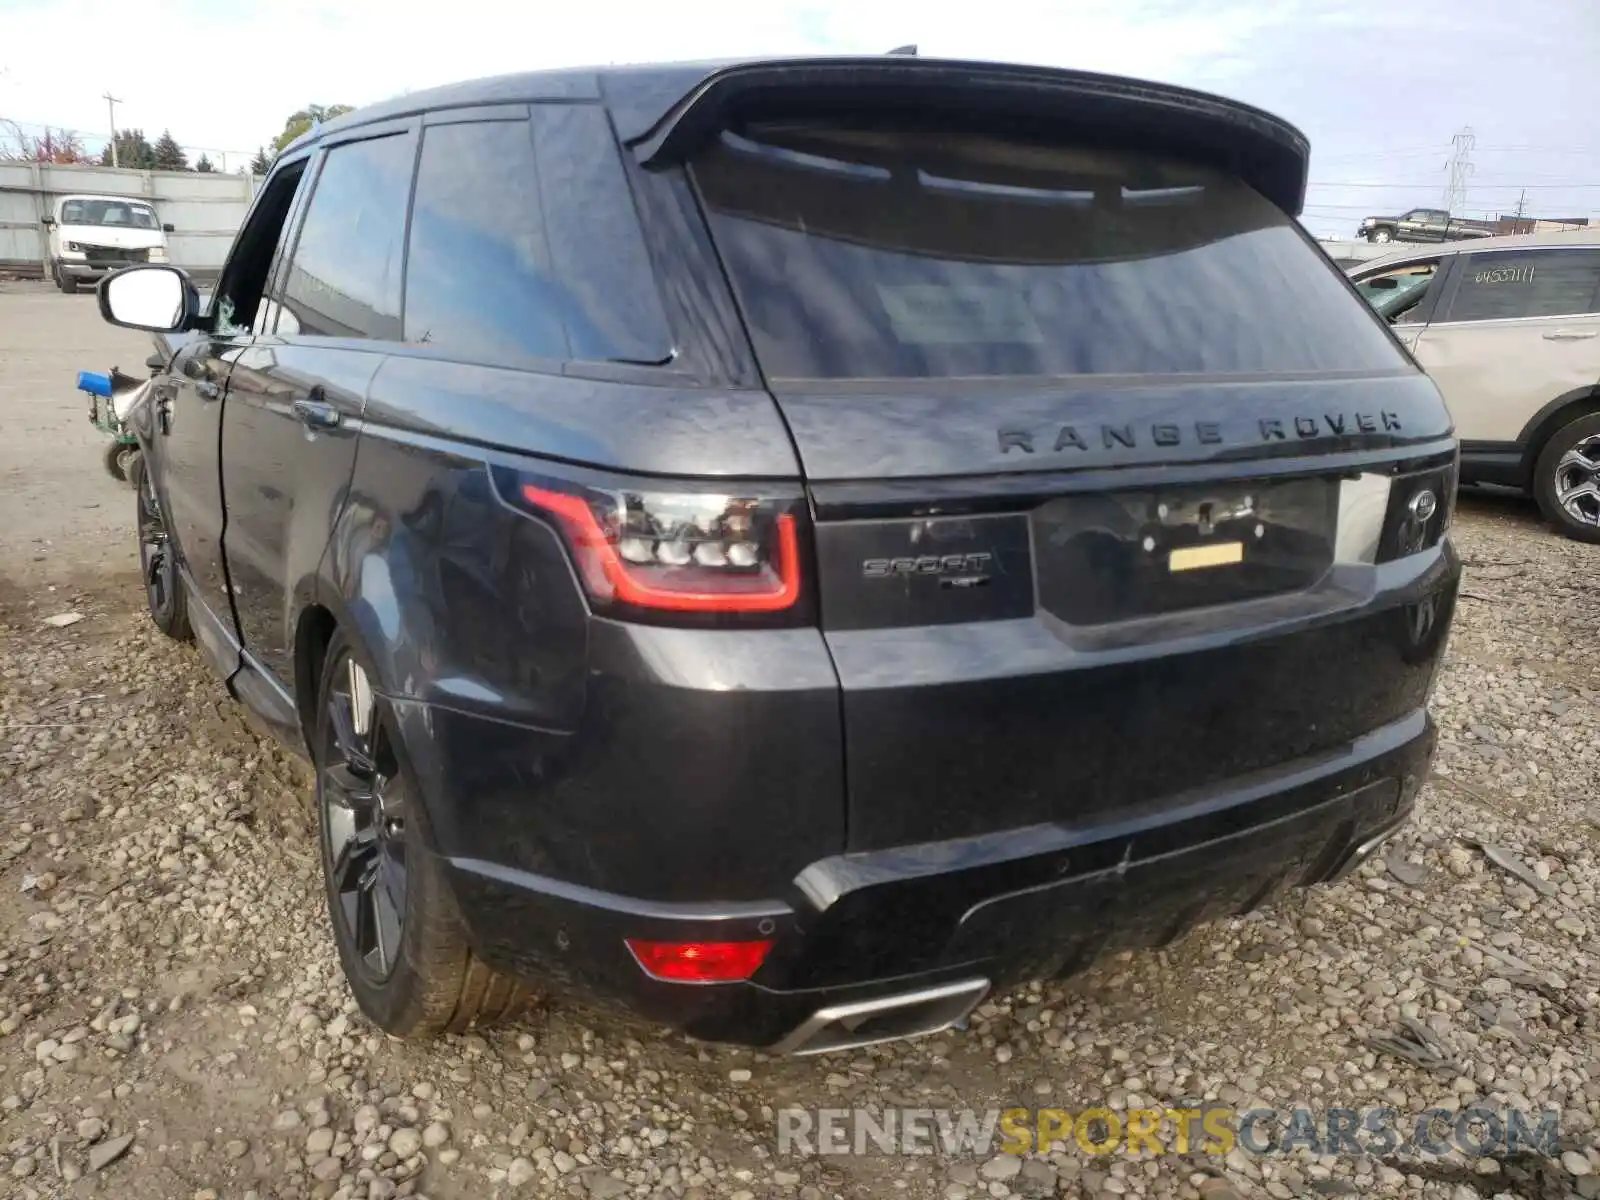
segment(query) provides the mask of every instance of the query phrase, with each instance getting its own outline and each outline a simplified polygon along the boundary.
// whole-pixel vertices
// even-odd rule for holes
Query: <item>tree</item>
[[[271,143],[275,154],[279,153],[297,138],[312,128],[313,124],[326,122],[353,110],[351,106],[345,105],[324,106],[311,104],[289,116],[283,131]]]
[[[141,129],[123,129],[116,132],[117,165],[124,168],[153,169],[156,161],[155,150],[143,133]],[[100,155],[100,166],[112,166],[112,152],[109,144]]]
[[[175,141],[169,130],[164,130],[154,147],[154,165],[156,169],[168,171],[189,171],[188,160],[180,145]]]
[[[270,170],[274,159],[266,154],[264,147],[258,149],[257,153],[251,161],[249,168],[252,173],[258,175],[266,175]]]
[[[25,148],[24,158],[36,162],[66,165],[91,162],[90,158],[86,155],[79,135],[70,130],[52,130],[47,127],[42,136],[34,139]]]
[[[203,151],[195,165],[195,171],[199,173],[214,173],[214,167],[206,153]]]

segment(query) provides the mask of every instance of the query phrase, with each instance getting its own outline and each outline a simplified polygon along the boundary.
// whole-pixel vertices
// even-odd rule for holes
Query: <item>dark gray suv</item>
[[[956,1022],[993,987],[1080,970],[1107,949],[1150,944],[1349,869],[1406,819],[1433,750],[1428,703],[1460,573],[1447,537],[1458,451],[1439,393],[1296,222],[1309,149],[1299,132],[1262,111],[1182,89],[1073,72],[892,57],[537,72],[416,94],[333,121],[285,150],[262,189],[205,312],[180,271],[136,267],[101,286],[108,319],[162,333],[170,350],[140,424],[139,524],[150,609],[168,633],[190,633],[233,694],[315,764],[331,923],[356,999],[377,1024],[399,1035],[460,1028],[514,1009],[526,985],[616,1002],[697,1035],[805,1053],[929,1031]]]

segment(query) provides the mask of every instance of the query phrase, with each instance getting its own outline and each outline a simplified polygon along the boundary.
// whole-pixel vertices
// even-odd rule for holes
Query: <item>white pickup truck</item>
[[[167,233],[173,232],[173,225],[161,223],[151,203],[143,200],[115,196],[76,194],[57,198],[53,213],[42,220],[48,232],[51,277],[63,292],[75,293],[80,283],[93,284],[112,271],[137,263],[164,263],[168,261]]]

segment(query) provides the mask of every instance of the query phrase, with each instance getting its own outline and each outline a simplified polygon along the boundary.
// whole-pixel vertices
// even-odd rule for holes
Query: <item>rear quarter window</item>
[[[878,378],[1260,373],[1404,369],[1405,359],[1382,328],[1284,214],[1242,182],[1217,170],[1126,152],[907,128],[837,129],[805,124],[748,129],[725,135],[692,163],[693,177],[767,375],[779,378]]]

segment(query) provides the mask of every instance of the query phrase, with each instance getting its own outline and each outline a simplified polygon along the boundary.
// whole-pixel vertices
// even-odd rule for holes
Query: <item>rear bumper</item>
[[[1434,728],[1422,708],[1335,751],[1083,825],[1044,824],[971,838],[826,858],[802,869],[785,897],[734,905],[648,902],[596,891],[473,859],[446,859],[474,946],[486,960],[541,987],[622,1008],[701,1038],[804,1052],[940,1028],[958,1019],[992,987],[1075,973],[1108,951],[1167,943],[1197,923],[1250,910],[1284,889],[1333,879],[1406,820],[1433,753]],[[773,951],[751,982],[692,986],[647,977],[624,944],[625,937],[670,941],[775,939]]]

